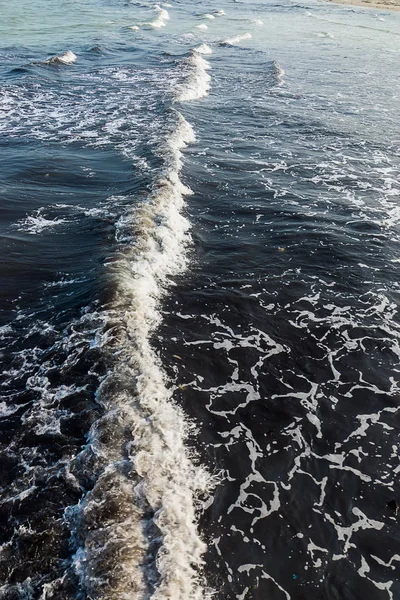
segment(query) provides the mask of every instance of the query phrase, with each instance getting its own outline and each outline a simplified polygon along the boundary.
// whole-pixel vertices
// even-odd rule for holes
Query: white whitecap
[[[284,84],[284,80],[283,78],[285,74],[285,72],[281,65],[278,62],[274,61],[274,67],[276,74],[278,86],[280,86]]]
[[[71,51],[69,50],[59,55],[54,56],[49,59],[45,62],[48,64],[71,64],[77,61],[77,56]]]
[[[156,18],[149,22],[143,23],[143,25],[148,26],[154,28],[160,28],[166,26],[166,21],[168,21],[170,17],[168,11],[158,5],[155,5],[154,9],[157,13],[157,14]]]
[[[185,60],[187,71],[186,81],[178,88],[176,98],[177,101],[182,102],[196,100],[208,95],[211,83],[211,78],[207,71],[211,68],[209,63],[201,56],[202,52],[198,52],[195,50],[191,56]]]
[[[239,43],[247,39],[251,39],[252,37],[251,33],[246,32],[246,33],[232,37],[222,41],[220,44],[223,45],[234,45]]]
[[[212,54],[212,50],[210,46],[206,44],[202,44],[194,48],[194,52],[201,54],[208,55]]]

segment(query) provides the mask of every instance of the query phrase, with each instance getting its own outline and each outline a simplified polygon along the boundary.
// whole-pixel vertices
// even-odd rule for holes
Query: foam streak
[[[135,243],[124,248],[119,258],[109,266],[115,281],[116,291],[107,322],[115,332],[115,368],[103,381],[97,398],[106,408],[106,415],[92,427],[88,445],[79,458],[87,472],[89,465],[98,473],[93,488],[71,516],[74,521],[79,548],[74,559],[74,565],[83,589],[93,598],[112,600],[136,600],[151,599],[198,600],[207,597],[198,576],[205,547],[197,532],[196,521],[197,498],[210,488],[210,477],[205,470],[194,465],[185,446],[188,425],[180,409],[174,405],[159,358],[151,344],[151,336],[161,320],[159,305],[171,278],[186,268],[185,247],[189,240],[189,221],[181,214],[185,197],[190,191],[181,181],[179,175],[182,165],[181,149],[195,140],[193,129],[179,112],[173,111],[175,125],[160,146],[159,152],[165,164],[164,173],[156,180],[152,193],[131,218],[125,218],[116,225],[122,239],[129,239],[134,232]]]

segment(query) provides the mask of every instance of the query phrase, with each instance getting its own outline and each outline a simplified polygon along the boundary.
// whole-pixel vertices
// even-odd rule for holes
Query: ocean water
[[[20,0],[17,4],[0,0],[0,138],[2,166],[0,173],[0,353],[2,361],[0,415],[0,600],[396,600],[400,598],[399,456],[400,344],[399,302],[400,284],[400,13],[310,1],[222,0],[218,3],[175,0],[159,5],[149,0]]]

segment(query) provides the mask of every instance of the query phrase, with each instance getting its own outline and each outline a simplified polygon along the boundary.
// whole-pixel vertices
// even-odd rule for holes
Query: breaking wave
[[[97,474],[92,488],[69,516],[74,531],[76,551],[73,564],[82,588],[92,598],[112,600],[152,598],[156,599],[199,600],[208,597],[198,574],[206,547],[197,532],[197,511],[200,497],[207,497],[213,480],[205,469],[195,465],[184,442],[191,427],[175,404],[159,358],[151,343],[151,336],[161,321],[160,302],[172,278],[186,268],[187,260],[185,249],[190,238],[188,221],[182,214],[185,196],[192,191],[181,182],[182,149],[196,140],[192,127],[178,111],[170,109],[171,125],[159,146],[158,154],[165,166],[146,201],[116,223],[116,240],[123,240],[118,257],[108,264],[108,270],[116,290],[107,314],[107,329],[111,337],[114,366],[100,385],[98,400],[105,409],[105,415],[92,426],[86,447],[77,459],[83,473],[91,472]],[[205,61],[194,51],[187,62],[189,69],[188,79],[180,94],[180,101],[201,97],[205,92]]]
[[[166,26],[166,21],[170,20],[169,19],[169,15],[168,11],[158,5],[156,5],[154,9],[157,13],[157,16],[153,20],[149,22],[143,23],[143,25],[148,26],[154,28],[160,28]]]
[[[77,59],[77,56],[71,51],[69,50],[59,55],[54,56],[43,62],[46,64],[65,64],[65,65],[74,63]]]
[[[178,88],[176,99],[179,102],[196,100],[208,95],[211,83],[211,78],[207,71],[211,68],[209,63],[200,54],[209,54],[212,52],[210,47],[204,44],[195,49],[185,61],[185,65],[187,70],[186,79],[184,83]]]
[[[208,55],[212,54],[212,50],[210,46],[206,44],[202,44],[194,48],[194,52],[201,54]]]
[[[226,39],[221,42],[220,41],[220,45],[234,45],[239,43],[247,39],[251,39],[252,35],[250,33],[246,32],[246,33],[229,38]]]

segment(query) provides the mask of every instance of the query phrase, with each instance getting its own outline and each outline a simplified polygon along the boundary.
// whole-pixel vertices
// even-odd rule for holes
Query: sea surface
[[[176,0],[158,5],[150,0],[0,0],[0,357],[0,600],[400,600],[400,420],[400,13],[306,0]]]

